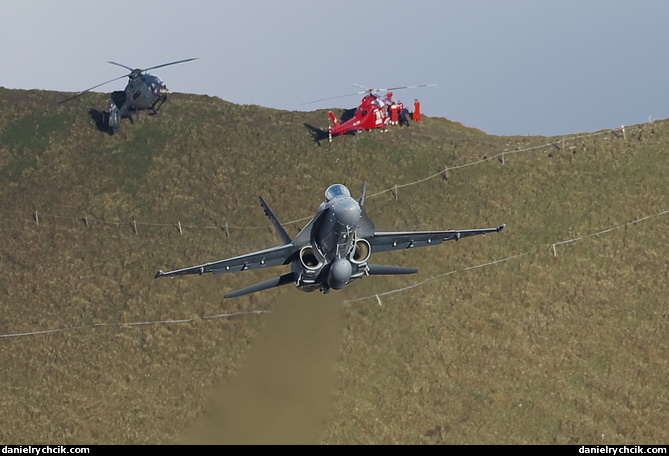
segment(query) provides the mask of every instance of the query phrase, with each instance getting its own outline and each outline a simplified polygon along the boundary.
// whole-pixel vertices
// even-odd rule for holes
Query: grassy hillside
[[[327,126],[326,111],[290,112],[234,104],[204,96],[173,94],[159,116],[145,116],[112,136],[96,127],[97,112],[107,103],[105,94],[91,94],[61,105],[64,93],[0,89],[0,294],[0,401],[0,440],[6,443],[173,443],[182,441],[400,444],[499,443],[660,444],[668,441],[669,316],[669,247],[665,241],[668,214],[628,223],[669,209],[669,121],[627,127],[625,133],[604,131],[561,137],[496,137],[442,118],[429,118],[408,128],[369,132],[329,142],[314,139],[312,127]],[[509,225],[502,233],[416,250],[378,255],[374,262],[418,267],[417,276],[365,278],[331,295],[301,294],[291,286],[224,301],[224,293],[285,272],[281,270],[155,280],[154,272],[194,265],[277,245],[279,240],[257,202],[261,194],[294,235],[322,201],[324,188],[335,182],[346,184],[356,196],[368,181],[367,211],[379,230],[461,229]],[[383,294],[433,278],[412,290]],[[474,269],[469,268],[505,259],[509,261]]]

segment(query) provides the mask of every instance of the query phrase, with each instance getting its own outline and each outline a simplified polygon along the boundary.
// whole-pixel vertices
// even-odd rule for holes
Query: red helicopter
[[[391,111],[397,109],[398,113],[403,107],[401,103],[393,100],[393,91],[411,88],[418,88],[434,86],[436,84],[430,84],[426,85],[422,85],[399,87],[384,89],[367,89],[364,91],[346,95],[318,100],[311,103],[349,96],[364,94],[360,104],[355,110],[352,117],[344,121],[339,120],[333,112],[329,110],[328,114],[331,124],[328,128],[328,137],[331,142],[334,135],[340,135],[350,133],[356,133],[360,131],[366,131],[378,128],[385,129],[387,125],[391,124],[396,121],[391,120]],[[381,92],[387,92],[386,96],[381,96]]]

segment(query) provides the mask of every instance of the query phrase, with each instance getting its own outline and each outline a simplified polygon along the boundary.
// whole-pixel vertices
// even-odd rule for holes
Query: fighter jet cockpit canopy
[[[333,184],[325,190],[325,196],[326,202],[330,201],[334,198],[339,196],[343,196],[350,197],[350,192],[347,187],[341,184]]]

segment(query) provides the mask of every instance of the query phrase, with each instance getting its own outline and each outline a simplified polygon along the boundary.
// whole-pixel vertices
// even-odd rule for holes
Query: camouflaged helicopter
[[[127,85],[123,91],[115,91],[111,94],[106,110],[103,114],[102,123],[114,132],[120,129],[122,118],[126,117],[139,116],[139,112],[143,110],[150,110],[152,114],[157,114],[159,110],[167,100],[168,88],[158,76],[147,73],[147,71],[194,60],[198,58],[192,58],[163,64],[144,69],[134,69],[125,65],[110,61],[108,63],[127,69],[130,73],[91,87],[64,100],[60,103],[65,103],[104,85],[125,77],[129,78]]]

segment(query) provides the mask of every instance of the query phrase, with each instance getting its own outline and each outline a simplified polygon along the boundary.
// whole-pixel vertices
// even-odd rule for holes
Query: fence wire
[[[267,314],[271,311],[256,310],[252,311],[239,312],[181,319],[129,322],[103,323],[17,333],[0,334],[0,338],[8,338],[49,334],[66,332],[92,328],[113,327],[132,327],[165,324],[174,324],[193,323],[200,320],[211,320],[221,318]],[[27,215],[31,215],[38,224],[40,218],[68,219],[86,222],[87,227],[91,222],[108,225],[117,226],[132,224],[138,226],[168,227],[173,228],[177,226],[184,228],[197,229],[228,229],[251,230],[267,229],[267,227],[230,225],[206,226],[176,223],[165,223],[119,220],[114,221],[92,218],[87,216],[77,217],[40,213],[36,210],[31,212],[0,209],[0,212]],[[381,306],[381,297],[389,296],[416,288],[438,279],[457,273],[465,272],[496,265],[522,258],[537,252],[537,249],[504,258],[439,274],[422,280],[411,285],[378,293],[368,296],[345,300],[344,303],[354,303],[373,299]],[[399,185],[368,195],[368,198],[374,197],[406,187],[418,184],[441,176],[446,172],[480,164],[494,159],[498,159],[508,155],[526,152],[533,152],[556,146],[555,141],[548,143],[521,149],[501,152],[490,157],[464,164],[445,168],[439,172],[415,181]],[[612,232],[659,216],[669,214],[669,209],[634,220],[627,223],[584,236],[562,241],[557,241],[551,244],[553,255],[557,256],[556,246],[564,245]],[[588,134],[580,135],[560,139],[564,146],[564,141],[579,140],[589,137],[614,133],[618,130],[605,131]],[[309,216],[282,224],[286,226],[309,220]],[[625,126],[619,130],[624,134]]]

